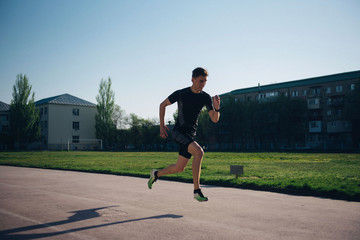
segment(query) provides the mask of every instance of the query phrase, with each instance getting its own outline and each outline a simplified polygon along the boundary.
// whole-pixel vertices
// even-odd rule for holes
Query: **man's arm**
[[[211,110],[207,113],[209,113],[210,118],[212,122],[216,123],[218,122],[220,117],[220,113],[213,110]]]
[[[211,122],[217,123],[219,121],[220,115],[220,111],[219,113],[220,107],[220,98],[217,94],[215,97],[212,97],[213,105],[214,109],[219,111],[210,110],[209,113],[208,111],[211,120],[213,121]]]
[[[165,138],[168,136],[168,135],[167,131],[169,130],[167,126],[165,124],[165,119],[164,121],[165,115],[166,106],[171,105],[171,103],[167,97],[160,105],[159,109],[160,127],[160,137]]]

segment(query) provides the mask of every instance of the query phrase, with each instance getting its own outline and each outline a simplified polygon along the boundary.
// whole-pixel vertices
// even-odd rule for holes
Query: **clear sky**
[[[206,0],[177,1],[167,0],[118,0],[114,1],[68,0],[0,0],[0,101],[10,103],[12,98],[12,88],[19,73],[26,74],[35,93],[36,100],[67,93],[95,103],[101,79],[111,78],[116,102],[127,114],[134,113],[143,118],[157,118],[159,104],[175,90],[191,85],[191,71],[198,66],[205,67],[209,72],[208,82],[204,90],[212,95],[225,93],[237,89],[287,81],[351,71],[360,70],[360,0],[354,0]],[[166,119],[170,119],[177,106],[171,106],[168,110]]]

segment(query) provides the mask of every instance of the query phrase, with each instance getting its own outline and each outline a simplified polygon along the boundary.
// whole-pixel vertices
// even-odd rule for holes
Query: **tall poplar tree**
[[[13,137],[15,142],[15,146],[17,150],[26,148],[27,144],[32,142],[38,140],[40,136],[40,128],[39,124],[40,118],[39,114],[35,107],[35,92],[31,93],[32,86],[29,83],[29,81],[26,75],[18,74],[16,81],[13,87],[13,98],[11,102],[10,109],[10,121],[11,133]]]
[[[95,122],[96,133],[96,137],[103,140],[105,147],[109,146],[113,141],[116,128],[116,124],[113,117],[114,112],[115,108],[115,95],[111,88],[112,83],[109,77],[107,81],[103,79],[101,80],[99,88],[99,93],[96,97],[97,103],[97,112],[95,117],[96,123]]]

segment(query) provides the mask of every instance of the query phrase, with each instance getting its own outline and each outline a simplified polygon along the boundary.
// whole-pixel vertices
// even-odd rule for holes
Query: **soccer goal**
[[[68,151],[74,151],[81,150],[85,151],[94,150],[102,150],[103,148],[102,139],[79,139],[73,140],[75,139],[71,139],[67,140],[67,147]]]

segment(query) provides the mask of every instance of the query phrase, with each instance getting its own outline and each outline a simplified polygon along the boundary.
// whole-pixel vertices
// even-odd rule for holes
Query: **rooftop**
[[[297,87],[307,85],[316,85],[329,82],[340,81],[348,80],[353,79],[360,79],[360,70],[356,71],[335,74],[305,79],[280,83],[265,85],[260,86],[261,91],[266,91],[284,88]],[[222,96],[229,95],[234,95],[248,93],[256,92],[260,91],[258,86],[255,87],[246,88],[234,90],[230,92],[222,94],[221,93]]]
[[[0,101],[0,111],[9,111],[10,109],[10,105],[6,103]]]
[[[97,105],[95,104],[82,99],[76,97],[69,94],[62,94],[62,95],[46,98],[35,102],[36,106],[46,104],[54,104],[67,105],[86,106],[94,107]]]

